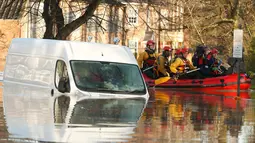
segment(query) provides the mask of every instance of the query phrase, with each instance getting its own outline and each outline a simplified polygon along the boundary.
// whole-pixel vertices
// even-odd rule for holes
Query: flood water
[[[39,141],[48,142],[144,142],[148,143],[153,142],[189,143],[193,142],[218,143],[251,143],[255,142],[255,99],[251,92],[242,93],[240,99],[232,96],[226,96],[234,93],[228,92],[213,94],[187,92],[183,91],[175,91],[168,89],[162,89],[150,90],[150,98],[147,104],[145,99],[140,98],[130,99],[88,99],[74,104],[69,97],[62,96],[54,98],[37,89],[24,91],[21,92],[20,87],[11,88],[0,89],[0,94],[5,94],[2,100],[0,97],[0,143],[5,142],[35,142]]]

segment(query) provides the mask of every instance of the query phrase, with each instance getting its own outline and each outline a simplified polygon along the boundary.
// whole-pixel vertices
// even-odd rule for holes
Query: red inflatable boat
[[[151,79],[144,74],[143,75],[143,76],[147,84],[151,87],[156,86],[154,87],[169,88],[178,88],[195,89],[202,90],[204,89],[209,90],[207,89],[214,90],[236,90],[238,86],[237,87],[237,82],[238,74],[233,74],[224,76],[214,77],[202,79],[180,79],[176,80],[172,79],[168,79],[162,82],[156,82],[166,77],[164,77],[154,80],[155,79]],[[240,77],[240,90],[249,90],[249,89],[251,85],[251,79],[246,76],[245,74],[241,74]]]

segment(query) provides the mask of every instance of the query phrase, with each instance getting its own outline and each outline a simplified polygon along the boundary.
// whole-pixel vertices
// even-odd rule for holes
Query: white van
[[[21,84],[49,89],[49,91],[52,95],[66,95],[75,94],[81,100],[85,98],[96,97],[104,97],[108,98],[109,96],[122,97],[132,97],[136,96],[149,98],[149,96],[147,88],[138,66],[137,62],[133,54],[128,47],[116,45],[84,42],[75,42],[60,40],[37,39],[17,38],[18,39],[13,39],[9,48],[4,72],[3,79],[3,84],[12,83]]]

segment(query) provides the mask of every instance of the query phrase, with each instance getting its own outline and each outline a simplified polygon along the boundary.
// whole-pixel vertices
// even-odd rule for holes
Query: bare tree
[[[200,44],[211,45],[213,46],[220,45],[227,48],[222,50],[226,53],[230,52],[232,48],[233,36],[233,29],[238,28],[238,25],[241,24],[244,31],[244,37],[245,45],[248,45],[252,37],[255,33],[254,29],[255,25],[254,20],[255,20],[254,15],[254,9],[253,0],[215,0],[217,1],[208,0],[202,1],[198,0],[189,0],[185,2],[185,26],[189,29],[191,37],[190,41],[193,45]]]
[[[16,19],[18,18],[23,5],[24,0],[1,0],[0,5],[0,19]]]
[[[87,22],[93,15],[94,12],[98,6],[101,2],[101,0],[94,0],[88,3],[86,9],[82,15],[76,19],[65,25],[64,22],[64,18],[63,14],[62,9],[59,4],[61,0],[44,0],[44,4],[42,16],[43,16],[46,26],[46,30],[43,38],[56,39],[66,39],[68,35],[83,24]]]

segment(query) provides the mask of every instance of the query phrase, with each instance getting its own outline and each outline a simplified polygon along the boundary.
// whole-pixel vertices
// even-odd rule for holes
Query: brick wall
[[[0,71],[3,71],[5,62],[6,54],[7,54],[7,50],[12,39],[20,37],[20,25],[18,20],[0,20]]]

